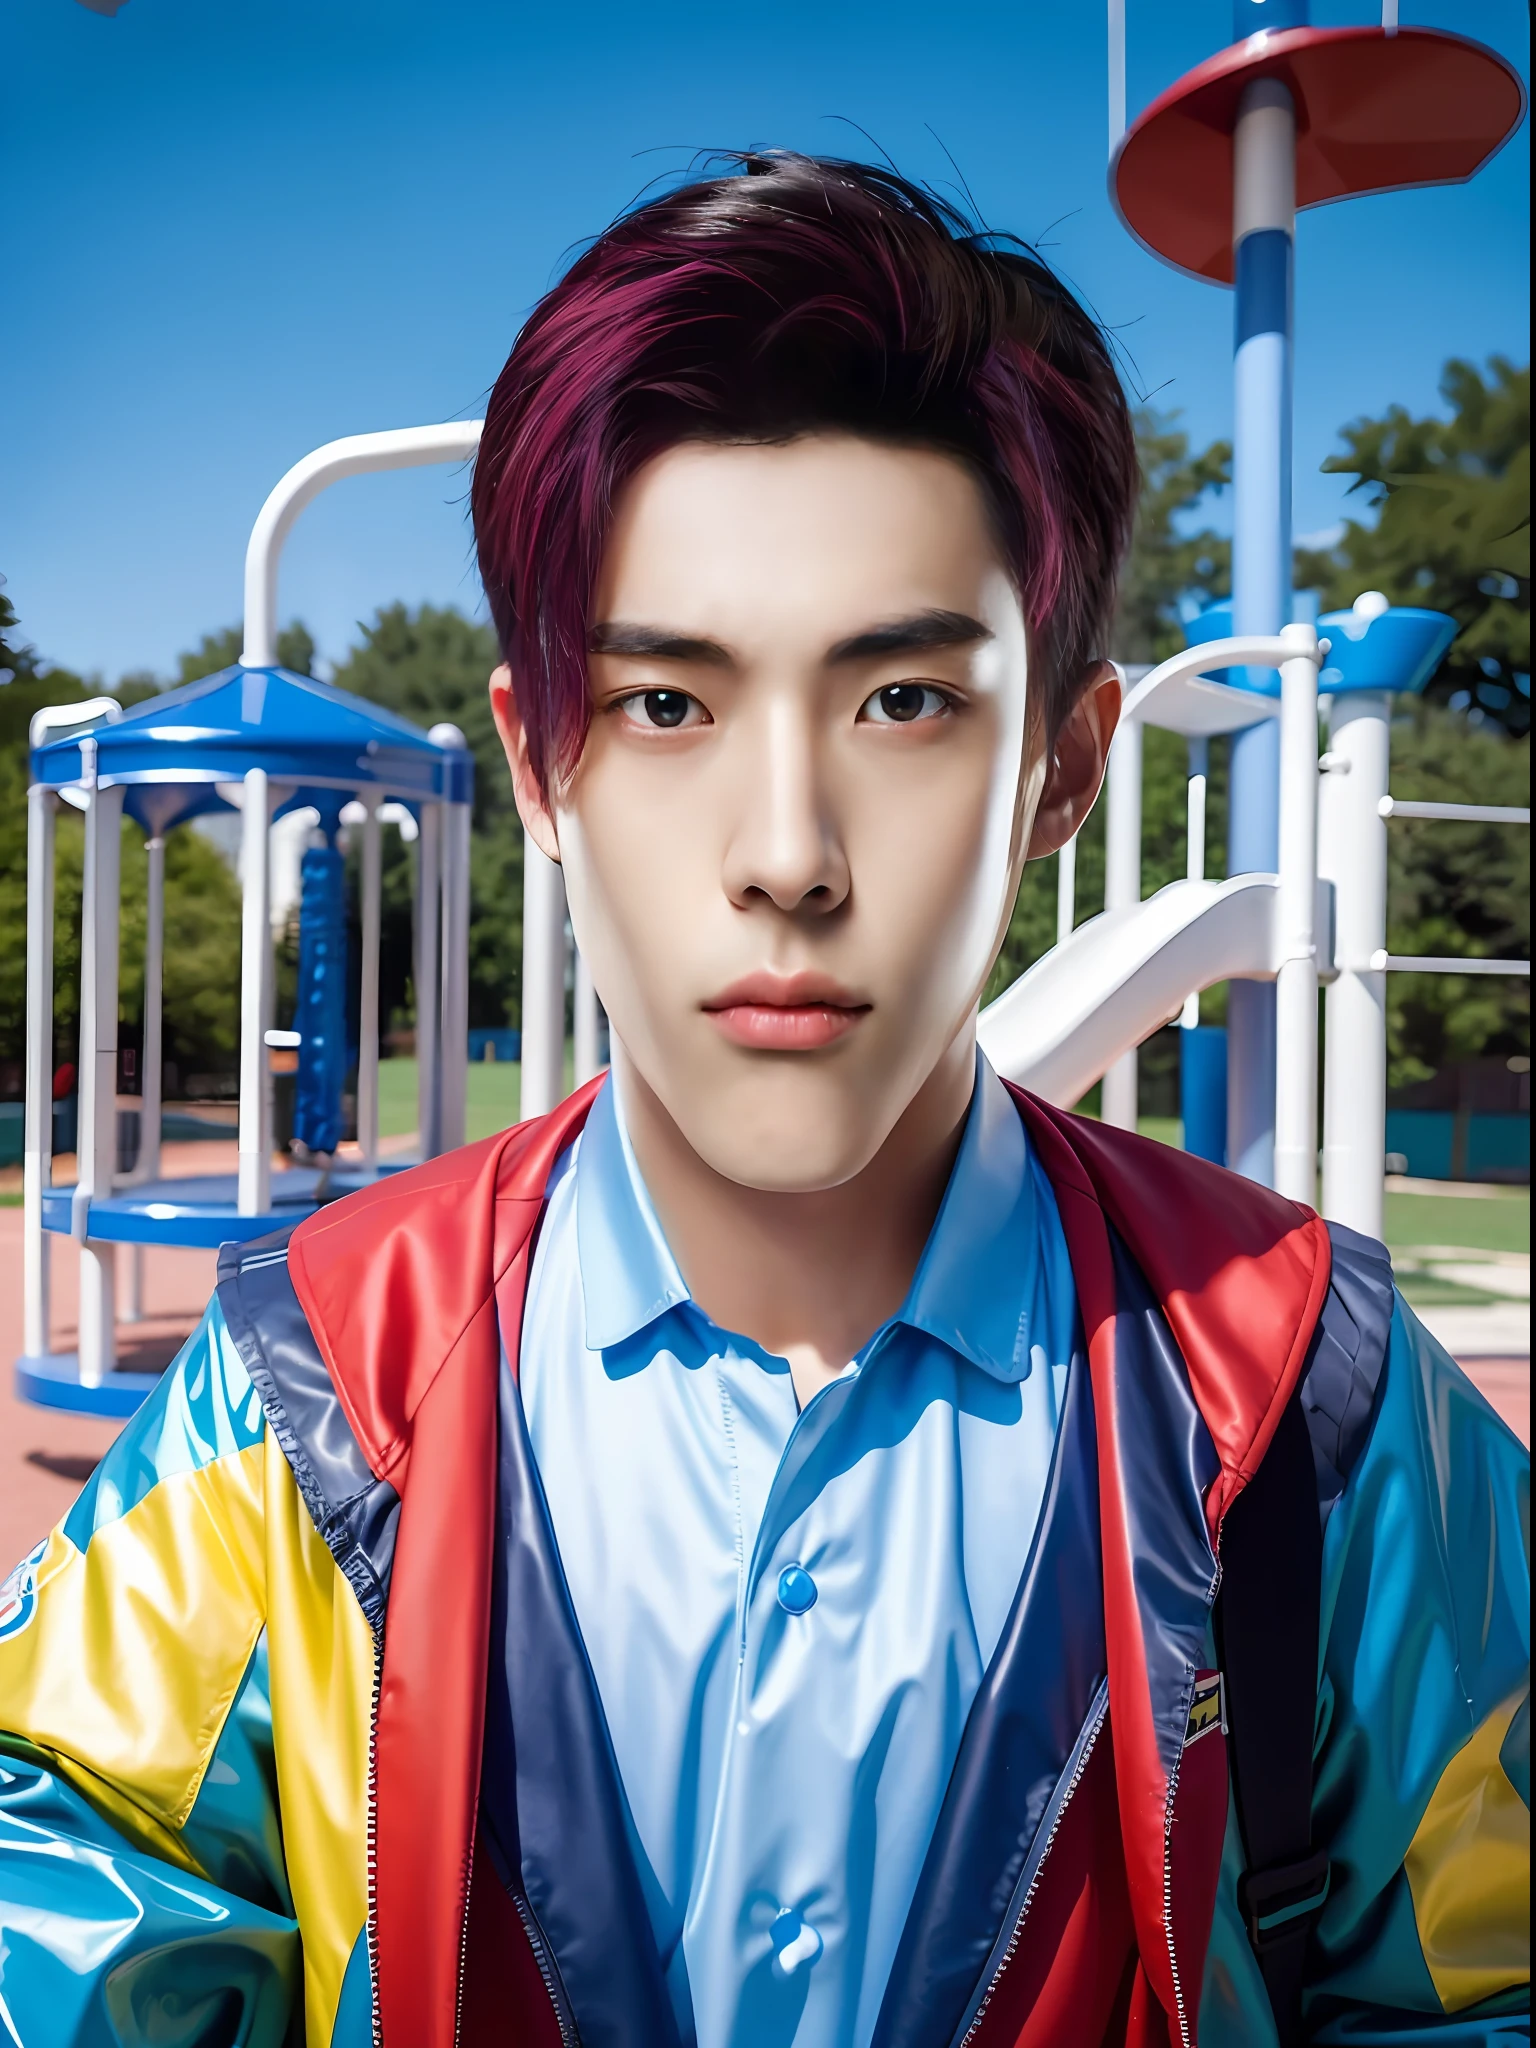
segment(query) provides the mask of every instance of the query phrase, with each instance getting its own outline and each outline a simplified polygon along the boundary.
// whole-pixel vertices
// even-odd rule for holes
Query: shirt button
[[[777,1589],[777,1597],[780,1605],[788,1614],[799,1615],[808,1612],[818,1599],[818,1587],[810,1574],[800,1563],[792,1563],[784,1568],[779,1577]]]
[[[823,1943],[819,1933],[802,1919],[801,1915],[792,1908],[784,1908],[776,1916],[769,1931],[776,1967],[784,1976],[792,1975],[800,1968],[814,1963],[822,1953]]]

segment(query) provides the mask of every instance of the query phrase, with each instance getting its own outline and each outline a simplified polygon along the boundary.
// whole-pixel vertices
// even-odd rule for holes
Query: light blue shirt
[[[554,1172],[526,1304],[519,1375],[527,1422],[569,1588],[613,1741],[645,1894],[684,2039],[704,2048],[861,2048],[868,2043],[970,1707],[1011,1608],[1042,1503],[1077,1325],[1075,1289],[1055,1201],[1005,1089],[980,1057],[977,1087],[946,1195],[904,1306],[801,1411],[786,1361],[715,1325],[693,1303],[652,1209],[609,1084]]]

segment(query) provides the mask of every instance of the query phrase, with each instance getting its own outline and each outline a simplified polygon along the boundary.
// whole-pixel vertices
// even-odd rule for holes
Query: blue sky
[[[909,174],[946,183],[954,156],[988,223],[1032,238],[1120,336],[1135,380],[1202,442],[1230,428],[1230,296],[1176,275],[1132,245],[1107,203],[1104,9],[1093,0],[783,1],[757,8],[675,0],[546,8],[502,0],[132,0],[111,20],[65,0],[8,0],[0,40],[7,92],[0,147],[5,203],[0,562],[26,634],[54,661],[113,677],[132,668],[170,669],[177,651],[239,616],[243,544],[263,496],[291,460],[337,434],[478,413],[520,322],[579,241],[701,148],[749,145],[867,154],[861,128]],[[1343,422],[1394,401],[1429,410],[1446,356],[1528,355],[1528,128],[1471,186],[1358,201],[1304,216],[1299,232],[1296,530],[1324,529],[1344,508],[1340,481],[1317,473]],[[303,617],[334,660],[378,605],[397,599],[476,605],[461,474],[430,470],[340,484],[303,515],[285,555],[281,612]],[[1131,112],[1231,35],[1229,0],[1128,0]],[[1403,20],[1478,34],[1528,71],[1528,12],[1520,0],[1404,0]],[[1314,21],[1370,20],[1369,5],[1314,0]]]

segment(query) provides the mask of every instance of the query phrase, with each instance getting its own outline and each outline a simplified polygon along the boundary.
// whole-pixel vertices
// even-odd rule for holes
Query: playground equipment
[[[1291,410],[1294,237],[1297,211],[1348,197],[1470,179],[1509,137],[1523,118],[1526,92],[1518,75],[1498,54],[1458,34],[1398,27],[1396,0],[1385,0],[1381,25],[1317,30],[1309,25],[1307,0],[1233,0],[1233,42],[1173,84],[1126,128],[1123,0],[1110,0],[1110,194],[1123,222],[1145,249],[1176,268],[1235,290],[1232,632],[1272,636],[1291,618]],[[1237,983],[1230,994],[1229,1162],[1255,1179],[1272,1180],[1276,1057],[1274,999],[1261,983]],[[1261,719],[1238,729],[1232,745],[1228,872],[1273,871],[1281,856],[1280,743],[1278,723]]]
[[[1135,1046],[1170,1014],[1196,1025],[1190,997],[1215,981],[1231,981],[1226,1158],[1306,1201],[1316,1196],[1317,984],[1330,980],[1324,1210],[1379,1232],[1385,1073],[1383,975],[1391,970],[1530,972],[1523,962],[1393,962],[1385,952],[1385,822],[1390,815],[1496,815],[1474,807],[1395,806],[1386,791],[1386,693],[1409,687],[1404,652],[1427,615],[1368,608],[1320,622],[1332,645],[1290,619],[1290,405],[1293,242],[1296,210],[1346,196],[1470,178],[1523,118],[1524,86],[1503,59],[1460,36],[1397,28],[1392,0],[1379,28],[1312,30],[1304,0],[1234,0],[1234,44],[1183,78],[1125,130],[1122,0],[1111,0],[1112,195],[1130,231],[1161,260],[1235,289],[1234,603],[1210,640],[1138,680],[1110,765],[1107,911],[1075,933],[1073,852],[1060,860],[1058,946],[982,1017],[982,1039],[1002,1071],[1066,1102],[1103,1074],[1107,1117],[1135,1122]],[[28,1348],[18,1379],[30,1397],[120,1413],[143,1389],[105,1385],[112,1361],[112,1242],[215,1242],[187,1231],[249,1236],[277,1221],[269,1178],[270,822],[311,789],[324,822],[337,794],[365,807],[364,950],[365,1039],[377,1056],[377,826],[386,789],[420,816],[417,976],[422,1140],[430,1152],[463,1136],[468,845],[468,762],[451,727],[429,734],[447,778],[426,790],[383,774],[378,748],[354,756],[349,773],[321,775],[295,755],[234,769],[237,745],[192,778],[205,792],[170,820],[241,794],[246,876],[241,1019],[240,1170],[234,1203],[115,1189],[116,823],[125,788],[173,786],[203,741],[190,727],[157,767],[129,773],[131,747],[184,692],[122,719],[110,701],[87,708],[93,731],[37,743],[29,860],[29,1040],[26,1156]],[[231,733],[261,722],[267,686],[304,684],[275,667],[277,555],[303,504],[339,476],[472,455],[479,421],[334,441],[291,469],[261,510],[246,557],[246,638],[240,666],[214,681],[241,696]],[[564,1092],[565,996],[573,995],[577,1081],[601,1060],[601,1017],[589,974],[569,946],[562,874],[525,840],[522,1103],[525,1116],[551,1108]],[[50,1189],[52,807],[64,792],[87,811],[80,1178],[72,1194]],[[1144,723],[1169,725],[1190,743],[1188,877],[1140,902],[1140,734]],[[46,1229],[66,1228],[83,1245],[79,1360],[47,1358]],[[1203,877],[1205,750],[1216,733],[1232,737],[1228,880]],[[335,1080],[336,1008],[320,968],[305,987],[313,999],[306,1127],[323,1139]],[[335,956],[336,864],[313,861],[312,958]],[[285,1174],[286,1218],[331,1191]],[[1318,693],[1335,705],[1319,788]],[[376,1113],[375,1081],[359,1071],[359,1129]],[[145,1099],[146,1158],[157,1150],[158,1100]],[[165,830],[135,798],[152,844]]]
[[[1387,821],[1395,816],[1529,824],[1528,809],[1402,802],[1386,792],[1391,698],[1423,690],[1455,635],[1455,620],[1366,593],[1350,611],[1324,614],[1319,629],[1292,626],[1274,640],[1205,636],[1230,618],[1224,607],[1196,623],[1197,643],[1134,683],[1111,754],[1108,788],[1106,909],[1074,931],[1069,920],[1056,945],[981,1015],[980,1041],[1000,1073],[1067,1107],[1103,1076],[1105,1120],[1135,1128],[1135,1045],[1176,1016],[1193,1025],[1189,997],[1221,981],[1277,985],[1276,1187],[1296,1199],[1317,1204],[1317,988],[1327,985],[1321,1209],[1325,1215],[1378,1237],[1382,1228],[1386,1082],[1385,974],[1392,971],[1530,975],[1529,962],[1472,958],[1400,959],[1386,953]],[[1273,721],[1281,756],[1279,873],[1203,879],[1205,747],[1209,733]],[[1190,741],[1189,876],[1140,901],[1141,729],[1149,723],[1181,733]],[[1279,700],[1223,678],[1264,662],[1280,670]],[[1319,692],[1329,734],[1328,750],[1318,756]]]
[[[381,833],[387,819],[417,838],[416,962],[420,1142],[426,1155],[463,1142],[467,1037],[469,833],[473,762],[456,727],[441,724],[430,732],[275,662],[277,556],[299,510],[328,482],[363,471],[462,458],[478,445],[479,422],[352,438],[323,447],[288,472],[262,507],[247,550],[245,648],[239,665],[124,711],[112,698],[40,711],[33,725],[28,868],[28,1037],[24,1168],[25,1348],[15,1373],[19,1393],[40,1404],[119,1416],[133,1411],[155,1376],[115,1371],[117,1246],[131,1246],[129,1314],[136,1312],[136,1265],[143,1244],[211,1245],[260,1235],[386,1169],[378,1154],[378,988]],[[160,1173],[164,838],[173,825],[218,809],[241,813],[242,947],[238,1174],[165,1180]],[[54,820],[61,801],[85,812],[77,1177],[73,1188],[52,1186]],[[119,830],[125,813],[146,830],[148,861],[143,1061],[137,1160],[120,1171],[118,1117]],[[303,853],[298,1031],[272,1030],[271,842],[276,821],[300,815],[319,825],[325,843]],[[361,831],[362,958],[357,1100],[359,1165],[335,1163],[345,1066],[345,924],[337,830],[344,816]],[[78,1352],[50,1351],[49,1234],[70,1234],[81,1245]],[[272,1175],[272,1049],[298,1052],[297,1131],[318,1163]]]

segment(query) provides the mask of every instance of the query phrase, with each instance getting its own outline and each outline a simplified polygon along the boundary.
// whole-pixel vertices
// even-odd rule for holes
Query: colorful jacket
[[[522,1292],[548,1170],[586,1114],[586,1090],[549,1117],[381,1184],[276,1239],[226,1252],[216,1305],[64,1520],[0,1591],[0,2034],[33,2048],[104,2042],[442,2048],[462,2042],[675,2044],[676,2034],[626,1833],[623,1797],[521,1424],[515,1381]],[[1243,1854],[1231,1811],[1224,1734],[1208,1713],[1222,1526],[1294,1398],[1306,1414],[1325,1529],[1313,1829],[1332,1866],[1309,1969],[1308,2035],[1359,2044],[1524,2038],[1528,1975],[1528,1463],[1515,1441],[1393,1294],[1384,1254],[1245,1181],[1019,1096],[1020,1109],[1056,1191],[1079,1291],[1089,1365],[1070,1382],[1042,1524],[1006,1631],[973,1708],[882,2009],[878,2048],[1273,2040],[1264,1993],[1235,1900]]]

